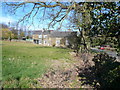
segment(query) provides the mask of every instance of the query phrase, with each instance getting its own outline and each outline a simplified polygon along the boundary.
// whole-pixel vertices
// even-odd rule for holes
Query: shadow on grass
[[[94,62],[94,66],[90,66],[86,68],[80,69],[79,70],[79,77],[81,77],[80,81],[82,82],[82,85],[86,85],[89,84],[89,85],[94,87],[97,88],[120,88],[120,62],[115,61],[116,59],[104,53],[105,54],[100,53],[102,54],[98,54],[91,60]]]

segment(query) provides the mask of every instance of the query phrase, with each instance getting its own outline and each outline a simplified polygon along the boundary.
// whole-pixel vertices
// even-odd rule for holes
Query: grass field
[[[69,52],[70,51],[69,49],[65,49],[49,47],[44,47],[30,43],[20,42],[15,42],[3,41],[2,46],[2,71],[3,87],[9,88],[8,87],[12,88],[19,87],[26,88],[31,87],[35,87],[35,82],[36,84],[35,78],[37,78],[44,74],[50,67],[50,65],[53,63],[50,61],[55,60],[59,60],[63,59],[66,60],[70,59]]]

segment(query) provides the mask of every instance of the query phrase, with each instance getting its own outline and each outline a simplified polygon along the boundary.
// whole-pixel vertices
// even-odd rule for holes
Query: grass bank
[[[69,49],[65,49],[49,47],[45,47],[37,45],[31,43],[19,42],[15,42],[3,41],[2,46],[2,71],[3,87],[9,88],[8,87],[14,88],[15,87],[20,87],[24,88],[24,87],[28,88],[29,87],[34,87],[34,85],[36,82],[34,79],[39,77],[45,73],[50,67],[50,65],[53,63],[50,61],[55,60],[59,60],[63,59],[66,60],[70,59],[69,52],[70,51]]]

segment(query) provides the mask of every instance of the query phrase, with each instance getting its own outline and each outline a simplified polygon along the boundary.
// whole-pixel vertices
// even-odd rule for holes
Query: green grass
[[[52,63],[51,64],[51,60],[55,60],[68,59],[66,60],[70,59],[69,54],[68,52],[70,51],[69,49],[65,49],[49,47],[44,47],[30,43],[16,42],[3,41],[2,50],[2,71],[3,87],[12,87],[10,88],[19,87],[32,87],[36,86],[34,84],[36,81],[34,79],[39,77],[45,73],[48,69]]]

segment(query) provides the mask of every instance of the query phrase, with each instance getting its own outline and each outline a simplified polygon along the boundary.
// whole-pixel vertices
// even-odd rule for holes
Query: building
[[[39,30],[38,31],[34,31],[33,35],[33,39],[34,43],[39,44],[45,46],[59,46],[57,47],[61,46],[64,47],[69,45],[69,39],[67,38],[72,37],[76,37],[77,36],[77,32],[69,31],[59,31],[49,30],[45,31]]]

